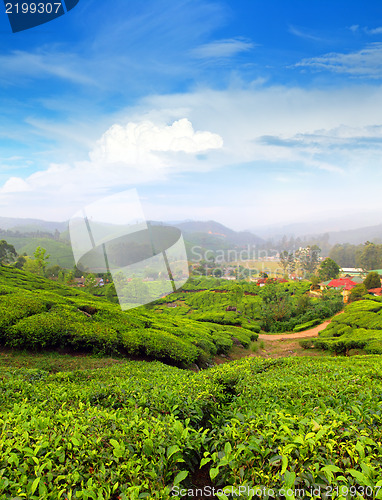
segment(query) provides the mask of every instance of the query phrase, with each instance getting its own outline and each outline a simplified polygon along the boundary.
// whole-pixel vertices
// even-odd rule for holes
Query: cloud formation
[[[310,68],[316,70],[323,70],[350,75],[356,77],[376,79],[382,78],[382,42],[376,42],[367,45],[366,47],[356,52],[344,53],[334,52],[325,54],[318,57],[306,58],[294,65],[293,67],[302,68]]]
[[[90,161],[78,161],[71,164],[52,164],[46,169],[34,173],[26,179],[11,177],[0,190],[0,194],[6,195],[30,191],[74,196],[79,193],[88,193],[164,179],[171,173],[209,169],[208,153],[213,150],[220,150],[223,146],[223,140],[218,134],[207,131],[195,131],[190,120],[183,118],[168,125],[155,125],[152,121],[129,122],[125,125],[115,124],[104,133],[89,153]],[[198,154],[203,154],[202,158],[197,158]]]
[[[131,122],[124,126],[116,124],[107,130],[90,153],[91,160],[96,163],[123,163],[135,166],[150,163],[157,163],[161,161],[155,153],[160,152],[181,152],[189,154],[199,153],[214,149],[220,149],[223,145],[223,140],[219,135],[206,131],[194,131],[192,123],[184,117],[168,126],[159,126],[149,121],[144,121],[139,123]]]
[[[232,57],[242,52],[246,52],[254,48],[255,44],[248,40],[243,38],[233,38],[229,39],[224,39],[215,41],[207,44],[201,45],[192,50],[191,53],[192,56],[199,59],[220,58],[227,58]]]
[[[148,96],[130,109],[94,143],[88,160],[54,164],[23,179],[17,178],[8,181],[1,190],[0,205],[12,207],[34,207],[34,214],[41,216],[49,207],[49,219],[70,217],[75,210],[101,196],[132,187],[149,192],[151,217],[189,218],[205,211],[209,218],[214,218],[211,207],[213,203],[228,217],[239,217],[240,210],[265,203],[271,188],[281,203],[287,205],[290,216],[316,195],[317,189],[324,193],[328,211],[332,202],[329,195],[346,186],[349,203],[361,196],[367,185],[377,189],[382,165],[382,128],[380,114],[382,103],[382,87],[373,85],[364,85],[345,88],[307,89],[282,86],[230,89],[219,91],[208,89],[182,94]],[[221,208],[227,199],[231,200],[225,211]],[[164,194],[162,206],[157,200],[160,193]],[[187,215],[187,210],[192,204],[195,209]],[[174,202],[169,195],[178,196]],[[290,182],[285,190],[285,180]]]

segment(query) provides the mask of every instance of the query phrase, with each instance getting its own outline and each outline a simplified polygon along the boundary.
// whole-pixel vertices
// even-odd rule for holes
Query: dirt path
[[[304,338],[317,336],[319,332],[326,328],[326,327],[331,321],[331,319],[319,325],[301,332],[291,333],[287,333],[271,335],[265,334],[259,334],[259,340],[267,340],[272,341],[288,339]]]

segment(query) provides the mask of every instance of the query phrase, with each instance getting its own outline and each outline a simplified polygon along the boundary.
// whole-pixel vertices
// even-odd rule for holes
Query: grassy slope
[[[343,313],[333,318],[332,322],[321,332],[318,339],[302,341],[302,345],[306,347],[313,346],[337,353],[345,353],[352,349],[363,349],[368,353],[382,354],[382,299],[370,296],[362,300],[349,304]]]
[[[15,247],[16,250],[21,256],[24,252],[28,255],[32,255],[38,246],[45,248],[50,256],[48,263],[51,265],[59,265],[62,267],[72,269],[74,265],[74,258],[70,244],[62,241],[58,241],[47,238],[29,238],[7,237],[7,242]]]
[[[232,328],[208,323],[200,323],[184,318],[174,318],[169,314],[157,314],[142,307],[123,313],[119,306],[88,294],[80,290],[67,287],[43,278],[7,267],[0,267],[0,343],[5,346],[38,350],[42,348],[49,349],[63,348],[72,350],[141,357],[145,356],[184,366],[195,362],[203,364],[214,354],[228,352],[233,345]],[[247,347],[250,343],[250,336],[255,339],[257,335],[235,328],[235,336]]]

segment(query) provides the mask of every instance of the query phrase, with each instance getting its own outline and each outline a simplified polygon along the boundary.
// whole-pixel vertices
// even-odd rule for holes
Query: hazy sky
[[[87,204],[124,189],[137,188],[147,218],[173,220],[187,219],[216,220],[237,229],[280,222],[294,222],[382,208],[382,5],[381,1],[274,0],[270,1],[244,0],[226,1],[188,0],[82,0],[72,11],[47,24],[13,35],[3,8],[0,14],[0,215],[65,220]]]

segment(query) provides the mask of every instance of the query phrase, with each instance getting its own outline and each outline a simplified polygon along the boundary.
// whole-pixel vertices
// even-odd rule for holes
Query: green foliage
[[[208,463],[211,479],[216,487],[247,485],[277,489],[290,487],[307,491],[320,485],[321,491],[333,491],[333,487],[352,489],[355,493],[368,484],[370,492],[376,491],[376,485],[381,486],[379,456],[381,449],[381,405],[379,396],[382,386],[380,374],[382,364],[379,358],[356,358],[341,360],[337,358],[317,360],[309,359],[285,359],[270,366],[257,366],[247,360],[220,367],[219,374],[240,372],[240,376],[233,388],[235,397],[230,405],[226,405],[211,421],[215,429],[213,440],[203,456],[201,464]],[[363,498],[374,498],[372,492],[369,496],[364,493]]]
[[[307,491],[320,487],[325,493],[337,487],[360,493],[367,500],[375,497],[365,493],[367,487],[376,492],[380,486],[380,462],[382,435],[381,399],[382,389],[382,359],[376,356],[351,358],[293,358],[273,360],[249,358],[195,373],[153,362],[128,362],[107,368],[51,374],[46,370],[0,367],[0,498],[27,498],[31,500],[78,498],[137,500],[141,498],[168,500],[175,497],[173,487],[188,488],[194,484],[196,474],[204,466],[215,488],[247,486],[278,490],[290,487]]]
[[[362,251],[363,245],[354,245],[347,243],[342,244],[337,244],[332,247],[329,254],[329,257],[339,264],[341,267],[354,268],[357,266],[357,262],[360,255]]]
[[[339,275],[340,268],[336,262],[332,259],[328,257],[328,258],[324,259],[321,263],[318,270],[318,275],[321,281],[325,281],[337,278]]]
[[[43,237],[27,237],[23,235],[8,238],[8,242],[11,243],[19,254],[33,255],[36,248],[38,246],[45,248],[50,255],[49,261],[51,265],[61,265],[59,266],[69,269],[74,267],[74,259],[71,247],[70,242],[60,241],[51,238]]]
[[[349,302],[351,302],[362,299],[364,296],[368,294],[368,290],[367,289],[363,283],[354,286],[351,290],[349,298]]]
[[[363,283],[367,290],[374,288],[380,288],[381,286],[381,280],[379,274],[376,272],[369,272],[365,279]]]
[[[307,322],[300,325],[295,326],[293,330],[295,332],[299,332],[310,328],[320,323],[322,319],[318,318]]]
[[[311,344],[319,348],[341,354],[345,354],[351,349],[363,349],[367,352],[372,353],[382,353],[382,301],[377,298],[369,296],[362,300],[351,303],[345,309],[344,313],[334,317],[329,325],[320,334],[319,338],[312,340]]]
[[[378,269],[382,268],[382,244],[375,244],[367,241],[362,248],[362,250],[357,257],[357,266],[369,271],[374,269]]]
[[[186,366],[196,362],[203,365],[215,354],[226,353],[231,349],[234,337],[245,347],[249,347],[251,340],[256,339],[260,326],[255,322],[246,323],[241,329],[230,326],[231,321],[227,321],[227,325],[212,324],[207,317],[198,322],[180,315],[176,317],[166,312],[159,314],[142,307],[123,313],[119,306],[89,294],[77,288],[69,288],[52,281],[40,277],[4,267],[0,271],[0,343],[9,347],[32,350],[61,348],[83,352],[124,356],[137,356],[159,359],[171,364]],[[240,317],[243,324],[249,321]]]
[[[195,320],[205,322],[212,322],[224,325],[235,325],[258,333],[261,327],[264,331],[279,332],[290,331],[297,325],[316,319],[322,319],[331,316],[343,308],[343,299],[339,293],[331,291],[324,293],[322,298],[311,299],[306,293],[310,290],[310,282],[306,281],[297,282],[273,283],[268,282],[265,287],[259,287],[254,283],[236,282],[208,279],[190,279],[181,290],[157,301],[152,305],[153,309],[159,312],[166,311],[177,317],[182,316]]]
[[[295,259],[296,265],[303,273],[307,273],[309,274],[314,273],[318,266],[319,260],[319,256],[321,249],[316,245],[308,246],[305,248],[301,248],[295,252]]]
[[[8,264],[14,260],[17,256],[14,246],[8,243],[4,240],[0,240],[0,266],[4,264]]]
[[[44,277],[46,265],[47,267],[47,262],[50,256],[46,253],[46,249],[42,248],[38,246],[35,251],[33,255],[34,259],[27,259],[22,268],[27,272],[39,275]]]

